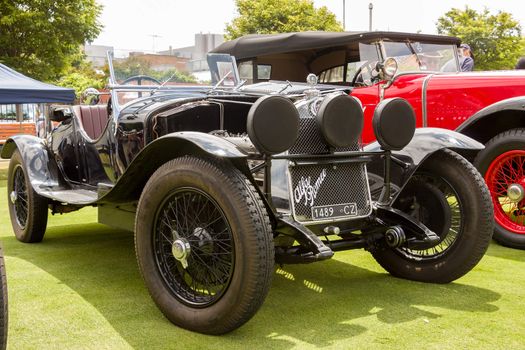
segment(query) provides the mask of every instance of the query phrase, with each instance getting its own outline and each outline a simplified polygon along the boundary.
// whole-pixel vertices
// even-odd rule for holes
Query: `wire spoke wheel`
[[[511,150],[500,155],[491,163],[485,175],[485,180],[489,188],[494,208],[495,219],[497,223],[507,230],[517,234],[525,234],[525,151],[521,150]]]
[[[394,207],[413,217],[438,235],[440,239],[434,246],[427,249],[415,249],[410,247],[410,239],[403,247],[378,249],[372,252],[375,259],[386,270],[395,276],[423,282],[448,283],[462,276],[472,269],[482,258],[491,240],[493,229],[493,210],[488,189],[478,171],[463,157],[451,150],[442,150],[433,154],[421,164],[407,185],[403,188],[396,201]]]
[[[28,213],[28,193],[26,185],[26,181],[23,169],[19,164],[15,169],[14,174],[13,186],[13,190],[10,194],[10,199],[14,206],[16,219],[21,228],[25,228],[27,223]]]
[[[37,193],[33,188],[30,177],[23,159],[19,150],[15,150],[11,156],[8,172],[7,191],[7,198],[10,217],[14,234],[19,241],[26,243],[34,243],[42,241],[46,230],[48,213],[48,200]]]
[[[417,174],[412,178],[412,183],[417,184],[413,190],[414,195],[404,199],[410,203],[411,210],[405,210],[432,230],[440,237],[439,243],[432,247],[427,249],[421,250],[410,249],[410,246],[398,248],[398,252],[408,258],[416,260],[430,260],[438,258],[447,253],[449,250],[457,241],[462,231],[462,218],[463,214],[462,205],[456,192],[447,181],[442,178],[434,176],[430,174]]]
[[[209,195],[195,188],[182,188],[168,195],[157,214],[153,234],[156,262],[164,280],[175,297],[190,305],[203,307],[211,305],[219,299],[228,287],[234,267],[234,246],[231,228],[224,214],[218,205]],[[185,252],[178,254],[175,246],[182,246]]]
[[[175,324],[187,329],[208,334],[223,334],[239,327],[250,319],[262,304],[269,290],[273,273],[274,257],[272,228],[264,205],[252,183],[240,171],[227,161],[189,156],[184,156],[165,163],[151,176],[143,190],[137,208],[135,223],[135,243],[137,258],[142,276],[153,300],[166,317]]]

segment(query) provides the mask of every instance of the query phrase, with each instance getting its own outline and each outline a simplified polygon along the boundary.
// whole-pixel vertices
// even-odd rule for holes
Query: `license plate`
[[[315,206],[311,208],[312,218],[314,220],[324,220],[332,218],[343,217],[348,217],[357,216],[357,207],[356,203],[344,203],[346,204],[329,205],[319,206]]]

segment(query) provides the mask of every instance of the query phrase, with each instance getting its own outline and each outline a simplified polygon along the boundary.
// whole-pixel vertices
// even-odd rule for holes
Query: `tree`
[[[340,23],[336,20],[336,16],[325,7],[315,8],[312,0],[261,0],[257,1],[249,0],[236,0],[239,16],[233,19],[232,22],[226,25],[226,39],[231,40],[246,34],[266,34],[288,32],[296,32],[313,30],[324,31],[342,31],[343,29]]]
[[[102,27],[97,20],[102,8],[93,0],[78,0],[72,1],[58,0],[0,0],[0,62],[34,78],[49,81],[56,79],[79,53],[81,45],[96,39]]]
[[[90,87],[98,89],[102,89],[106,86],[108,79],[104,71],[97,71],[92,67],[91,63],[87,62],[83,56],[79,56],[72,64],[69,68],[67,68],[58,80],[52,82],[57,85],[74,89],[77,98],[80,98],[83,91]]]
[[[513,69],[518,59],[524,52],[524,42],[521,36],[521,27],[518,21],[514,19],[510,13],[500,11],[494,15],[489,12],[486,8],[482,11],[478,12],[466,6],[464,10],[454,8],[438,19],[437,28],[439,34],[444,34],[458,37],[465,43],[469,44],[475,56],[475,70],[484,70]]]

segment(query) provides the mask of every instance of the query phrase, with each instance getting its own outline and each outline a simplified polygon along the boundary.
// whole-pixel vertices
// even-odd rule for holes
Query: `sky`
[[[223,33],[226,23],[231,21],[237,14],[234,0],[96,0],[105,7],[99,20],[105,28],[93,44],[113,46],[117,52],[134,50],[147,51],[157,51],[193,45],[195,33]],[[373,3],[373,30],[381,30],[415,32],[419,30],[428,34],[436,33],[436,23],[438,18],[452,8],[464,8],[467,4],[478,11],[486,7],[492,12],[503,11],[510,12],[521,24],[525,30],[525,0],[474,0],[470,1],[456,0],[345,0],[313,0],[316,7],[325,6],[335,14],[340,22],[343,23],[343,2],[345,2],[346,13],[345,29],[350,31],[369,30],[369,3]]]

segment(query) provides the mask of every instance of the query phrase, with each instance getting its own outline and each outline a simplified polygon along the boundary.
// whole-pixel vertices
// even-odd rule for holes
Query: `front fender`
[[[483,143],[485,143],[495,136],[510,129],[525,128],[525,96],[520,96],[499,101],[482,109],[470,117],[459,126],[456,131],[471,137]]]
[[[251,177],[246,160],[248,154],[239,147],[223,138],[204,133],[194,132],[177,132],[162,136],[150,143],[135,157],[126,170],[118,180],[111,190],[101,197],[98,202],[100,203],[109,202],[124,202],[136,200],[140,197],[141,191],[152,174],[162,165],[170,160],[186,155],[190,155],[228,159],[230,161],[246,175]]]
[[[456,131],[463,133],[468,130],[472,128],[475,124],[479,123],[482,119],[490,115],[494,115],[496,113],[504,111],[518,111],[525,112],[525,96],[519,96],[499,101],[482,109],[474,114],[459,126]],[[524,114],[521,115],[525,116]]]
[[[402,189],[421,164],[432,154],[442,149],[450,149],[462,154],[470,152],[476,152],[483,149],[483,145],[475,140],[457,132],[444,129],[434,128],[422,128],[416,130],[415,134],[411,142],[401,151],[392,152],[394,160],[391,164],[391,173],[392,195],[391,203],[393,203]],[[367,166],[373,199],[377,201],[383,185],[384,167],[384,160],[380,157],[375,157]],[[364,147],[364,151],[380,151],[381,149],[377,141]]]
[[[43,195],[45,191],[59,186],[61,180],[61,176],[54,158],[50,157],[46,146],[43,139],[30,135],[15,135],[7,140],[3,148],[0,156],[5,159],[10,158],[15,150],[18,149],[25,165],[30,182],[33,188],[38,194]]]

